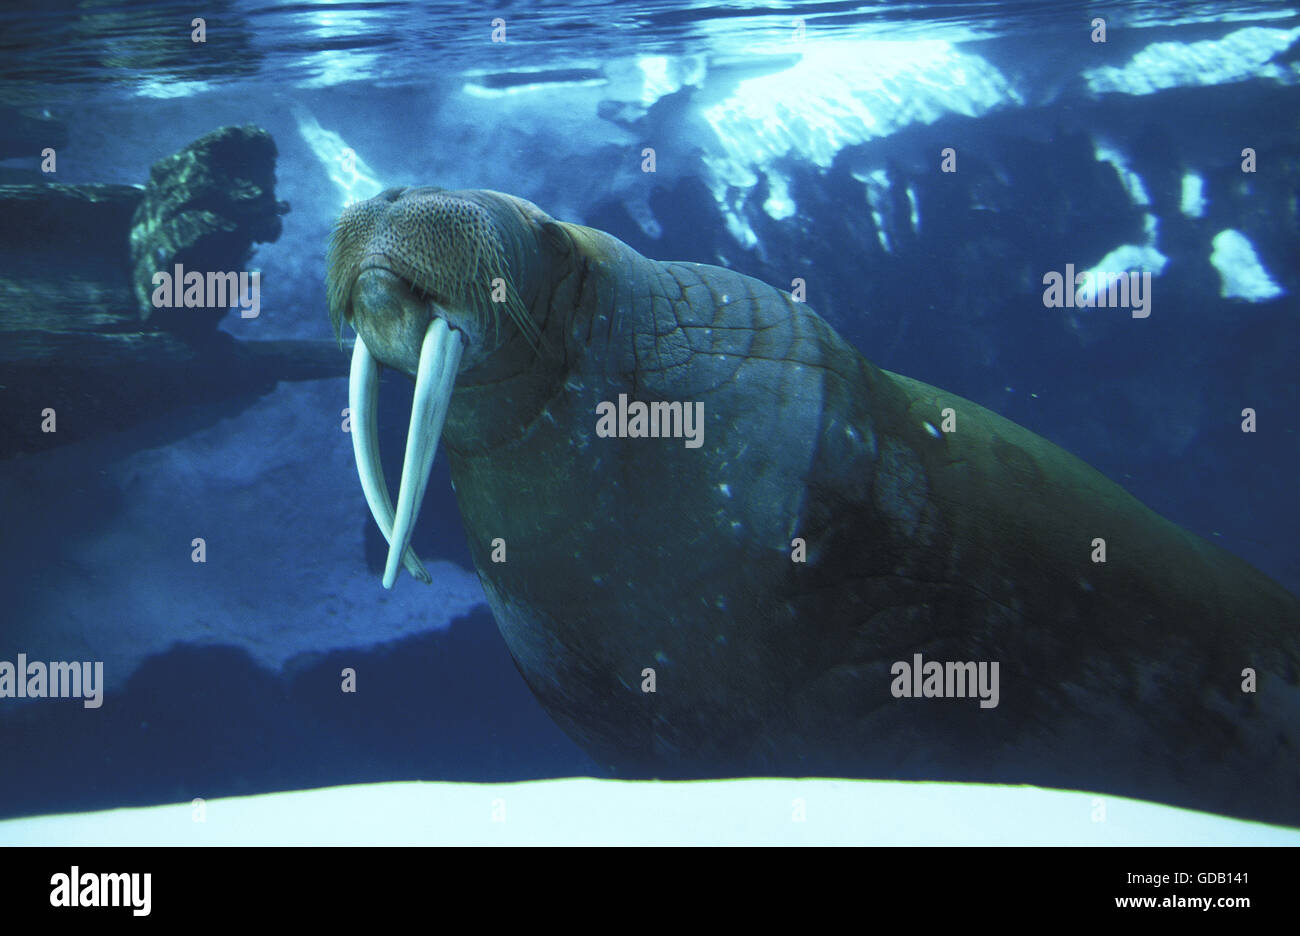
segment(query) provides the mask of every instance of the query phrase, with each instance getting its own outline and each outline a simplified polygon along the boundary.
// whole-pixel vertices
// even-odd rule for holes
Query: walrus
[[[494,191],[400,187],[344,209],[329,244],[326,279],[330,317],[341,344],[344,322],[356,329],[350,389],[353,437],[364,495],[390,547],[382,584],[391,588],[401,566],[428,580],[409,542],[440,438],[471,550],[490,607],[520,673],[552,718],[600,764],[625,777],[810,776],[1018,783],[1109,793],[1300,826],[1300,601],[1244,561],[1163,519],[1075,456],[978,404],[871,364],[807,305],[753,278],[712,265],[649,260],[606,232],[553,219],[528,201]],[[414,378],[414,402],[396,507],[384,481],[376,440],[377,381],[381,365]]]

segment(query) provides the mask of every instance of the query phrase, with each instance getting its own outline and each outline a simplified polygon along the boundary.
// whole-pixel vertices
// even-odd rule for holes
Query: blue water
[[[264,281],[258,319],[226,318],[220,327],[240,340],[331,337],[323,287],[325,239],[342,206],[396,184],[494,188],[530,199],[555,217],[603,228],[651,257],[724,264],[782,286],[804,277],[810,304],[877,365],[938,385],[994,409],[1083,457],[1161,514],[1225,547],[1300,593],[1299,507],[1296,497],[1300,257],[1300,15],[1284,3],[1134,3],[694,4],[688,2],[506,4],[504,42],[492,42],[492,14],[453,3],[240,4],[8,5],[0,16],[0,108],[51,120],[51,137],[2,130],[4,182],[144,183],[152,163],[223,124],[257,123],[278,145],[277,196],[291,204],[281,237],[253,254]],[[104,660],[109,694],[93,713],[72,702],[0,700],[0,816],[65,811],[371,780],[495,780],[605,773],[556,729],[517,676],[473,573],[444,463],[436,465],[414,546],[436,577],[431,590],[403,578],[391,594],[378,587],[384,549],[362,498],[341,418],[345,379],[282,384],[253,398],[140,414],[133,427],[19,456],[0,439],[0,659]],[[1150,318],[1134,319],[1121,309],[1044,309],[1041,272],[1107,261],[1156,272]],[[386,377],[381,411],[385,463],[400,465],[410,383]],[[935,173],[944,147],[955,147],[960,168],[951,178]],[[55,140],[58,174],[41,175],[39,151]],[[341,668],[356,668],[361,692],[338,693]],[[1258,411],[1259,432],[1240,432],[1242,408]],[[207,539],[208,562],[190,562],[192,538]],[[193,16],[206,17],[207,42],[190,41]],[[1257,151],[1258,171],[1241,172],[1243,147]],[[656,149],[657,172],[640,171],[645,146]],[[1107,42],[1090,42],[1095,17],[1106,20]]]

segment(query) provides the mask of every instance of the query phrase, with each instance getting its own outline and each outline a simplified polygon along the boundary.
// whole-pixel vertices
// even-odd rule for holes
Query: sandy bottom
[[[1240,821],[1116,797],[1024,787],[838,780],[735,780],[680,783],[611,781],[581,778],[500,784],[418,783],[368,784],[230,798],[153,807],[35,817],[0,822],[0,845],[474,844],[847,844],[1300,845],[1300,830]]]

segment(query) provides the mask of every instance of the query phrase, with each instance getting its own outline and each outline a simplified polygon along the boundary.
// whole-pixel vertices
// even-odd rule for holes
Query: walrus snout
[[[353,288],[348,319],[373,356],[384,365],[414,377],[418,370],[420,347],[434,313],[434,303],[417,297],[407,283],[390,270],[375,265],[362,270]]]
[[[536,350],[541,333],[519,291],[531,272],[523,258],[534,255],[536,245],[518,244],[512,233],[521,227],[513,200],[493,193],[458,193],[429,187],[387,190],[377,197],[347,206],[335,226],[327,261],[327,281],[331,319],[337,332],[352,317],[349,308],[357,281],[366,268],[385,268],[420,299],[436,299],[450,323],[471,339],[470,347],[485,356],[519,335]]]

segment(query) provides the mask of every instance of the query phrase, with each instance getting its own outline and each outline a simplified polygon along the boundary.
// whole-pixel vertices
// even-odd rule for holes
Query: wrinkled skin
[[[533,205],[498,192],[395,189],[345,212],[330,267],[331,315],[352,324],[377,360],[413,376],[424,329],[438,315],[463,337],[465,350],[442,437],[471,550],[500,630],[524,678],[554,719],[597,760],[628,776],[813,775],[1026,783],[1109,792],[1276,822],[1300,824],[1300,602],[1242,561],[1157,516],[1090,467],[1047,441],[967,400],[873,366],[805,305],[754,279],[710,265],[651,261],[602,231],[553,221]],[[462,202],[491,223],[514,290],[541,339],[532,343],[500,309],[420,288],[441,268],[443,284],[461,277],[466,249],[415,249],[452,216],[447,203]],[[1000,662],[1000,705],[982,709],[976,699],[893,698],[891,665],[916,653],[928,660]],[[622,393],[635,400],[704,401],[704,445],[689,449],[678,439],[597,437],[596,406]],[[938,432],[946,406],[956,412],[956,432]],[[1258,673],[1258,692],[1241,692],[1246,667]],[[1094,537],[1106,540],[1107,562],[1091,561]],[[505,541],[508,562],[490,560],[495,538]],[[806,542],[807,562],[791,561],[795,538]],[[654,670],[655,692],[642,691],[648,668]]]

